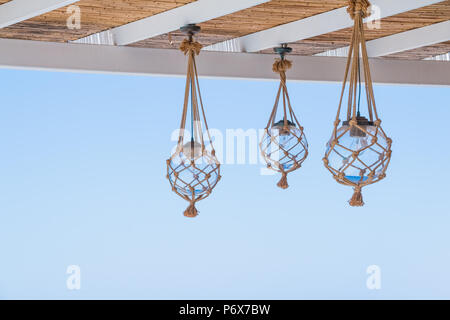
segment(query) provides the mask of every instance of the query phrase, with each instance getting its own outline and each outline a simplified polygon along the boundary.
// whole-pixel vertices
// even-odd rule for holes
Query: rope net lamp
[[[277,59],[273,65],[273,71],[280,74],[280,83],[274,106],[260,144],[261,153],[269,168],[281,173],[282,177],[277,186],[283,189],[288,188],[287,178],[287,174],[300,168],[303,161],[307,158],[308,152],[308,144],[303,129],[293,111],[288,94],[286,83],[286,71],[291,68],[292,62],[285,59],[285,55],[293,50],[285,44],[280,47],[273,49],[280,54],[280,59]],[[276,119],[279,103],[281,96],[283,104],[283,118],[277,121]]]
[[[185,95],[178,141],[175,152],[167,161],[167,177],[174,192],[191,204],[188,207],[184,212],[184,216],[189,217],[196,217],[199,213],[195,207],[195,203],[209,196],[220,179],[220,165],[216,157],[208,127],[199,88],[198,74],[195,60],[195,56],[199,54],[202,47],[201,44],[193,40],[193,36],[200,31],[200,27],[193,25],[187,25],[180,29],[189,36],[180,44],[180,49],[184,54],[188,56],[188,62]],[[188,112],[190,115],[190,137],[185,136],[186,123]],[[202,128],[202,119],[206,133],[206,137],[204,138]],[[208,139],[208,150],[206,147],[204,139]]]
[[[392,140],[386,136],[381,124],[376,108],[364,34],[363,19],[369,15],[370,2],[366,0],[349,0],[348,12],[354,21],[354,25],[343,85],[338,109],[331,138],[327,145],[326,153],[323,159],[325,167],[329,170],[337,182],[354,188],[354,193],[348,204],[352,206],[364,206],[361,190],[364,186],[377,182],[386,177],[385,173],[390,161]],[[360,107],[361,101],[361,69],[363,69],[368,118],[361,115]],[[349,78],[348,103],[346,117],[341,126],[340,115],[346,84]]]

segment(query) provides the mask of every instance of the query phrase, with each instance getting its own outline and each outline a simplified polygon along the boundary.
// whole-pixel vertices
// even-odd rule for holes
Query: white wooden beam
[[[378,57],[400,52],[406,51],[443,42],[450,40],[450,20],[447,21],[416,29],[373,40],[367,42],[367,50],[369,57]],[[317,56],[338,56],[343,57],[348,56],[349,46],[343,48],[327,51],[323,53],[317,54]]]
[[[450,52],[447,53],[438,55],[426,58],[424,60],[441,61],[450,61]]]
[[[186,68],[186,58],[179,50],[167,49],[157,49],[109,46],[98,46],[79,44],[56,43],[36,41],[0,39],[0,67],[60,71],[141,75],[176,76],[185,76]],[[252,79],[257,80],[277,80],[279,76],[271,70],[275,55],[244,53],[202,52],[197,61],[199,74],[203,77]],[[379,59],[370,59],[371,69],[374,82],[388,84],[440,85],[450,86],[450,63],[437,61],[410,61]],[[328,57],[318,57],[290,56],[294,66],[288,73],[289,81],[298,81],[342,82],[346,63],[346,58]]]
[[[14,0],[4,4],[0,6],[0,29],[40,15],[54,10],[79,1],[80,0]]]
[[[143,19],[115,28],[73,41],[76,43],[113,45],[126,45],[177,30],[186,24],[203,22],[267,2],[270,0],[198,0],[198,1]]]
[[[346,10],[346,7],[341,8],[296,21],[258,32],[234,39],[229,40],[206,47],[204,50],[217,51],[246,52],[254,52],[278,46],[283,43],[290,43],[310,38],[346,28],[350,27],[354,24]],[[443,0],[371,0],[372,5],[380,8],[374,12],[378,13],[366,19],[366,22],[387,17],[437,3]]]

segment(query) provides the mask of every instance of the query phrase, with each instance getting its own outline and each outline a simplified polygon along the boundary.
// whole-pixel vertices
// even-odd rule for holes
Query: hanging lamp
[[[325,155],[323,159],[325,167],[329,170],[337,182],[354,188],[354,193],[348,204],[352,206],[364,206],[361,190],[364,186],[377,182],[386,177],[385,173],[390,161],[392,140],[387,137],[381,126],[381,121],[377,113],[369,65],[364,32],[363,18],[368,17],[370,4],[368,0],[349,0],[348,12],[354,21],[354,25],[345,74],[339,105],[335,121],[332,136],[328,143]],[[348,78],[349,79],[348,100],[347,111],[344,116],[346,121],[340,122],[341,108]],[[362,115],[360,108],[361,100],[362,80],[364,84],[367,106],[367,117]],[[364,78],[360,79],[363,72]]]
[[[293,50],[285,44],[274,49],[276,53],[280,54],[280,58],[276,60],[273,66],[273,71],[280,74],[280,83],[274,105],[262,139],[260,143],[260,148],[262,156],[267,164],[267,167],[282,174],[281,180],[278,182],[277,186],[283,189],[288,188],[287,178],[287,174],[300,168],[302,164],[308,155],[308,145],[303,129],[293,111],[290,101],[286,84],[286,71],[291,68],[293,62],[285,59],[285,55]],[[282,98],[283,107],[281,119],[277,118],[277,114],[280,98]]]
[[[185,95],[180,127],[179,137],[175,151],[167,161],[167,177],[174,192],[181,197],[190,203],[188,207],[184,212],[184,216],[189,217],[196,217],[198,212],[195,206],[196,202],[204,199],[210,195],[220,178],[220,164],[216,157],[208,127],[199,87],[198,74],[195,60],[195,56],[199,54],[202,47],[200,43],[194,41],[193,36],[200,31],[200,27],[191,24],[181,28],[181,31],[187,34],[187,38],[180,44],[180,49],[184,54],[188,56],[188,66],[187,71]],[[190,135],[186,134],[186,121],[189,113],[190,115]],[[203,134],[203,125],[206,132],[205,138]],[[204,139],[208,140],[206,145]]]

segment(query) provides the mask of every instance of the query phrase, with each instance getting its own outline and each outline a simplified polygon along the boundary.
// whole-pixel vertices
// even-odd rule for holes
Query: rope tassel
[[[360,207],[364,206],[364,203],[361,191],[361,187],[355,187],[354,189],[354,193],[352,197],[349,201],[350,206],[356,207]]]
[[[196,218],[194,217],[198,216],[198,211],[195,206],[195,202],[191,202],[187,209],[184,212],[184,216],[190,218]]]
[[[287,173],[282,172],[284,173],[282,173],[282,178],[280,180],[277,184],[277,186],[281,188],[282,189],[287,189],[289,186],[287,180]]]

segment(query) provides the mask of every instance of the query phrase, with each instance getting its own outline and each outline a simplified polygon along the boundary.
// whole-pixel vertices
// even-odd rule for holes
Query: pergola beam
[[[7,68],[19,68],[44,70],[138,75],[185,76],[186,70],[186,58],[179,50],[107,46],[100,46],[20,40],[0,39],[0,67]],[[200,75],[204,77],[249,79],[258,80],[276,80],[279,76],[272,71],[274,55],[241,53],[203,52],[198,59],[198,70]],[[390,84],[439,85],[450,86],[450,63],[437,61],[412,61],[377,59],[370,59],[373,81],[377,83]],[[289,56],[295,66],[288,73],[290,81],[342,82],[346,62],[345,58],[333,57]]]
[[[76,2],[80,0],[14,0],[4,4],[0,6],[0,29],[40,15],[57,9]]]
[[[347,7],[337,9],[272,28],[237,38],[225,41],[207,47],[203,50],[220,51],[245,52],[254,52],[278,46],[283,43],[291,43],[350,27],[354,24],[347,12]],[[443,0],[371,0],[372,5],[379,7],[380,17],[372,16],[365,21],[370,21],[377,18],[384,18],[440,2]]]
[[[367,42],[367,51],[369,57],[379,57],[423,47],[429,46],[438,43],[444,42],[450,40],[450,21],[447,21],[438,23],[428,26],[376,39]],[[348,55],[349,47],[345,47],[334,50],[327,51],[316,55],[320,56],[337,56],[344,57]]]
[[[264,3],[270,0],[199,0],[171,10],[170,10],[118,27],[73,41],[76,43],[95,44],[114,45],[126,45],[174,31],[187,24],[194,23],[200,23],[206,21]]]

